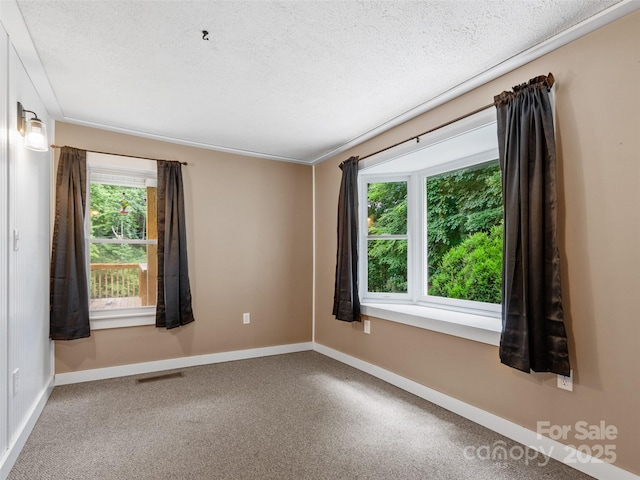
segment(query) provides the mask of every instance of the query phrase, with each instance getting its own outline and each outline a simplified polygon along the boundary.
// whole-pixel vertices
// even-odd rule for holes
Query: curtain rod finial
[[[555,81],[555,78],[551,72],[547,75],[547,82],[548,88],[550,88],[554,85]]]

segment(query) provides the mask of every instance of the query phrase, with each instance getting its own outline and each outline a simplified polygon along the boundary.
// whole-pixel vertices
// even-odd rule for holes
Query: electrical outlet
[[[248,313],[243,313],[243,324],[250,324],[250,313],[246,312]]]
[[[12,376],[13,384],[13,397],[16,397],[19,391],[20,383],[19,369],[17,369],[13,372]]]
[[[557,387],[561,389],[564,389],[569,391],[573,391],[573,370],[570,370],[570,376],[557,375]]]
[[[364,332],[365,334],[369,334],[371,333],[371,329],[370,320],[366,320],[365,318],[364,323]]]

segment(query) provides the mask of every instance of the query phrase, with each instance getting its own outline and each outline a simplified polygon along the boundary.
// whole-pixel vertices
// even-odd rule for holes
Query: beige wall
[[[617,466],[640,475],[640,372],[640,322],[640,12],[636,12],[438,108],[400,126],[316,167],[317,274],[316,341],[394,372],[535,431],[537,421],[574,425],[580,419],[594,424],[603,420],[618,427],[620,433],[616,443]],[[335,261],[337,200],[340,177],[338,163],[352,155],[362,156],[421,132],[491,102],[493,96],[531,78],[552,71],[557,81],[557,107],[560,244],[566,320],[570,339],[570,353],[576,384],[573,393],[557,389],[555,374],[526,374],[499,364],[497,347],[373,318],[371,335],[364,335],[360,326],[337,321],[331,316]],[[587,444],[570,439],[568,443]]]
[[[246,157],[168,143],[58,122],[56,126],[56,144],[95,150],[186,161],[190,164],[183,168],[189,264],[195,322],[181,328],[166,330],[148,326],[94,331],[90,338],[66,342],[55,342],[56,373],[60,373],[179,357],[311,341],[312,251],[312,168],[308,166]],[[242,312],[251,312],[251,325],[242,325]]]

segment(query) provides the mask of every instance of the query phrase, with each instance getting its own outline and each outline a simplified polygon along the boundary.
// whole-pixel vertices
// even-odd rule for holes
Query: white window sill
[[[399,323],[442,333],[496,346],[499,345],[501,329],[501,319],[495,317],[436,308],[419,305],[376,303],[369,301],[361,305],[361,311],[365,315]]]
[[[90,326],[91,330],[97,330],[129,327],[138,326],[155,325],[155,306],[152,312],[145,308],[143,311],[136,312],[131,310],[127,311],[109,312],[110,311],[90,312]]]

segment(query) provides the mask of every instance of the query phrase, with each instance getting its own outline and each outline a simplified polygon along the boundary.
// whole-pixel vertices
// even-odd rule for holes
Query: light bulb
[[[26,123],[25,142],[25,148],[36,151],[48,151],[48,144],[46,126],[41,120],[36,117],[27,121]]]

